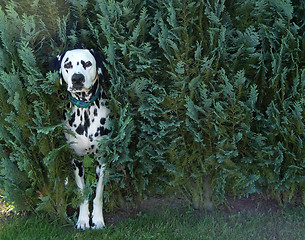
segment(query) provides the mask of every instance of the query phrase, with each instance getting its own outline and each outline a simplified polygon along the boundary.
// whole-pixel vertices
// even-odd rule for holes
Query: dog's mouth
[[[83,86],[75,86],[71,87],[68,91],[72,93],[77,93],[75,94],[80,93],[85,93],[89,92],[91,88],[87,88]]]

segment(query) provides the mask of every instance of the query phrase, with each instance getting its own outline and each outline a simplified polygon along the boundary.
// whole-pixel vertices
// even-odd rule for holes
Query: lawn
[[[31,240],[38,239],[84,239],[88,240],[93,239],[163,239],[216,239],[233,240],[243,239],[247,240],[251,239],[260,240],[262,239],[305,240],[305,209],[303,205],[296,207],[288,207],[274,210],[264,211],[255,210],[251,211],[243,210],[239,212],[232,213],[222,210],[217,210],[211,213],[203,213],[185,208],[170,208],[164,207],[159,212],[155,210],[146,213],[138,212],[133,217],[121,219],[121,221],[111,224],[104,230],[99,230],[77,231],[70,225],[62,225],[58,223],[49,221],[48,219],[35,216],[16,216],[3,220],[4,216],[1,217],[0,236],[0,240],[10,239],[14,240],[19,239],[27,239]]]

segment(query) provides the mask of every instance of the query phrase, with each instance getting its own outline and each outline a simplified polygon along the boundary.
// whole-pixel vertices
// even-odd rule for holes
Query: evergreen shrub
[[[107,165],[105,196],[106,207],[110,209],[127,201],[134,203],[151,194],[168,194],[174,192],[181,194],[197,209],[212,209],[214,205],[224,201],[227,194],[238,196],[256,193],[275,198],[282,202],[294,201],[301,194],[305,203],[304,116],[305,73],[304,68],[304,2],[296,0],[271,0],[257,1],[243,0],[129,1],[84,0],[56,1],[13,0],[8,2],[1,2],[0,17],[0,152],[1,156],[0,179],[1,189],[5,190],[6,198],[14,203],[16,207],[36,212],[43,211],[54,217],[65,218],[68,205],[76,206],[80,199],[75,196],[70,163],[73,154],[65,142],[61,117],[67,101],[65,87],[59,85],[57,74],[48,70],[47,63],[58,54],[77,47],[93,48],[105,55],[105,79],[103,84],[110,100],[112,132],[101,141],[98,155]],[[85,167],[93,171],[93,156],[85,157]],[[87,187],[96,184],[90,174],[87,179]]]
[[[50,215],[64,217],[67,205],[67,194],[68,190],[63,184],[70,168],[67,159],[68,147],[62,136],[63,125],[59,117],[63,102],[58,101],[61,94],[58,90],[58,84],[55,80],[58,76],[46,71],[47,54],[55,54],[52,48],[52,39],[51,35],[57,32],[53,24],[58,25],[56,21],[63,14],[55,8],[56,4],[48,1],[35,2],[31,1],[11,1],[0,8],[0,85],[1,97],[0,129],[1,181],[1,189],[4,189],[7,200],[13,202],[17,209],[28,210],[36,212],[40,210],[50,213]],[[44,17],[49,9],[50,18],[43,22]],[[26,8],[28,13],[23,12]],[[40,8],[45,9],[40,12]]]

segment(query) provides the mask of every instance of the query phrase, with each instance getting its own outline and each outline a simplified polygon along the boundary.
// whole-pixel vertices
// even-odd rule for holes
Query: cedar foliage
[[[0,119],[1,189],[5,190],[6,197],[19,208],[46,212],[55,217],[65,218],[67,206],[78,203],[72,183],[70,161],[73,154],[65,142],[62,132],[61,114],[67,100],[64,87],[59,86],[57,74],[48,71],[47,62],[63,51],[79,47],[93,48],[106,55],[104,86],[110,99],[112,132],[101,141],[99,156],[108,166],[105,193],[106,208],[110,209],[127,201],[134,203],[147,195],[173,193],[182,194],[197,209],[212,209],[214,205],[223,202],[227,194],[238,196],[258,193],[271,198],[276,198],[283,203],[296,200],[300,193],[305,203],[304,120],[304,89],[305,83],[304,60],[304,17],[305,7],[302,1],[278,0],[252,1],[248,0],[168,1],[109,1],[103,0],[77,1],[15,0],[1,3],[0,16],[0,100],[1,108]],[[87,157],[84,164],[93,171],[93,157]],[[89,175],[86,186],[96,184]],[[69,176],[69,185],[64,184]]]
[[[57,32],[53,29],[48,29],[46,23],[41,20],[45,13],[39,11],[41,6],[36,2],[28,1],[14,1],[6,4],[0,9],[1,43],[0,47],[1,57],[0,77],[1,105],[0,125],[1,157],[1,185],[8,199],[19,209],[36,211],[40,210],[47,211],[50,215],[64,217],[66,206],[66,190],[64,184],[64,179],[67,174],[67,146],[62,136],[62,124],[58,117],[60,104],[58,100],[59,96],[58,87],[55,80],[57,76],[51,73],[47,73],[44,67],[45,54],[51,50],[49,46],[52,42],[50,36],[52,31]],[[40,3],[46,11],[54,8],[54,4],[46,1]],[[55,21],[62,13],[53,11],[52,16]],[[26,8],[28,12],[22,12]]]

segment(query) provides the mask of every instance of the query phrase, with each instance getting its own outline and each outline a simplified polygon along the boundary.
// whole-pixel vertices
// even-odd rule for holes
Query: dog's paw
[[[105,224],[102,222],[95,222],[97,223],[92,223],[91,229],[96,230],[104,229],[105,228]]]
[[[101,201],[94,199],[93,204],[92,221],[92,229],[101,229],[105,228],[104,220],[103,215],[103,210],[102,206]]]
[[[90,228],[89,219],[87,220],[88,219],[84,220],[81,220],[79,219],[75,226],[76,229],[81,230],[85,230]]]
[[[92,221],[92,225],[91,229],[98,229],[96,230],[100,229],[104,229],[105,227],[104,220],[102,216],[100,217],[94,217],[93,215]]]

